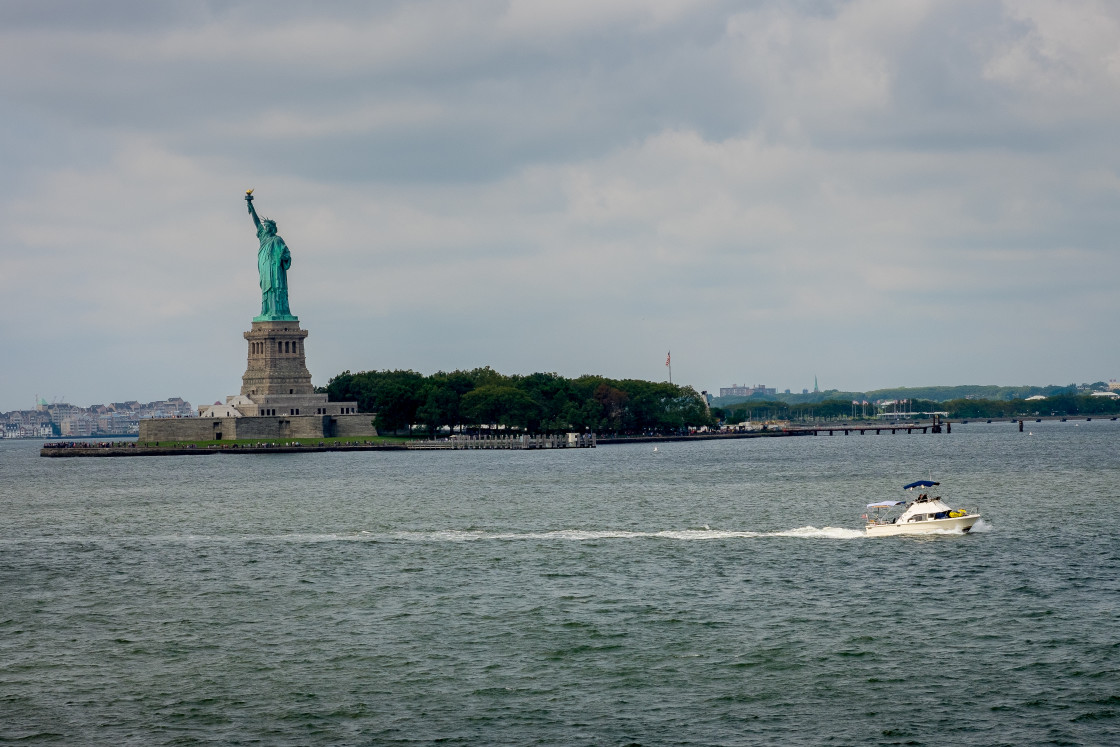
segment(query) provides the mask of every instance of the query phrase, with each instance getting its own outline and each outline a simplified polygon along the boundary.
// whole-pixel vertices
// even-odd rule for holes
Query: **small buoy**
[[[653,449],[654,452],[658,452],[659,450],[657,446],[656,445]]]

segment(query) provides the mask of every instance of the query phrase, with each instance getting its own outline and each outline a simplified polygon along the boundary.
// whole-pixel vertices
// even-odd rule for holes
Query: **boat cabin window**
[[[922,514],[917,514],[917,515],[912,516],[911,521],[923,521],[926,519],[926,515]]]

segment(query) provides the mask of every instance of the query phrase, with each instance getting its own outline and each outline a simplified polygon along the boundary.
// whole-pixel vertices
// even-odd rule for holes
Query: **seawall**
[[[332,444],[300,446],[296,445],[260,446],[225,445],[209,447],[154,447],[138,446],[134,447],[67,446],[57,446],[45,447],[40,450],[40,456],[54,458],[91,457],[191,456],[197,456],[217,454],[239,455],[258,454],[371,451],[398,451],[407,449],[403,444],[358,444]]]

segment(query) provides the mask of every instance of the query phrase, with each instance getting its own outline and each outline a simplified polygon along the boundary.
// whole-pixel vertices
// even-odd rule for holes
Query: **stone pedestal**
[[[243,377],[242,395],[255,400],[266,395],[309,395],[314,394],[310,373],[306,365],[304,345],[308,332],[300,328],[298,320],[292,321],[253,321],[251,330],[243,334],[248,343],[248,365]]]
[[[240,395],[227,397],[227,404],[235,408],[242,416],[253,417],[324,416],[357,415],[357,402],[328,402],[328,395],[314,392],[309,371],[306,365],[304,342],[309,332],[300,328],[298,320],[282,321],[254,321],[250,331],[243,333],[248,345],[248,363]]]

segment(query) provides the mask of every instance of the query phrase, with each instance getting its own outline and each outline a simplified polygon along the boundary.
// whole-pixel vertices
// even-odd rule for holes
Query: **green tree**
[[[333,378],[328,382],[327,391],[331,401],[357,401],[359,411],[376,413],[376,422],[379,429],[396,431],[408,427],[416,421],[416,410],[423,403],[424,389],[424,377],[417,372],[396,370],[353,374],[347,371]]]
[[[525,429],[533,419],[539,417],[537,405],[530,396],[513,386],[498,384],[487,384],[473,390],[462,397],[462,411],[468,422],[477,425],[500,425]]]
[[[378,427],[395,430],[421,423],[432,436],[445,426],[492,424],[538,432],[574,430],[604,432],[676,431],[715,423],[702,397],[694,389],[661,382],[611,379],[588,375],[571,380],[554,373],[536,373],[525,376],[504,376],[486,366],[468,371],[439,372],[427,377],[412,371],[373,371],[354,374],[347,370],[331,379],[325,389],[332,401],[357,401],[360,411],[377,413]]]

